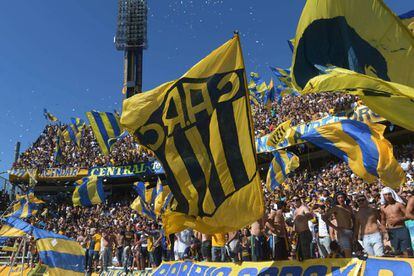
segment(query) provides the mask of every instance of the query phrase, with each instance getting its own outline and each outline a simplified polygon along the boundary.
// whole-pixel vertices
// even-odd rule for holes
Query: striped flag
[[[0,237],[12,238],[13,237],[20,237],[31,234],[32,230],[33,230],[33,226],[25,222],[18,218],[14,217],[7,217],[9,218],[2,220],[3,225],[0,230]]]
[[[262,217],[264,211],[263,194],[260,182],[255,151],[246,74],[238,35],[224,44],[194,66],[180,79],[163,84],[151,91],[138,94],[123,101],[121,124],[144,146],[154,151],[166,172],[167,182],[174,196],[171,212],[162,218],[166,233],[175,233],[189,227],[203,233],[220,233],[238,230]]]
[[[94,134],[103,153],[103,154],[108,155],[110,151],[109,139],[119,137],[121,133],[121,128],[119,122],[119,118],[112,113],[106,112],[102,112],[92,111],[86,113]]]
[[[77,275],[81,276],[85,275],[84,269],[85,267],[85,254],[84,250],[79,243],[65,236],[61,235],[34,227],[33,234],[36,241],[36,245],[40,259],[43,265],[47,266],[48,275]]]
[[[97,204],[99,204],[105,201],[105,195],[103,187],[103,183],[102,178],[96,176],[95,174],[91,176],[82,178],[81,180],[76,181],[77,187],[76,187],[72,197],[73,205],[76,206],[84,206],[88,207]]]
[[[268,190],[271,191],[283,184],[287,178],[287,175],[294,170],[299,167],[299,158],[295,154],[282,150],[273,152],[274,157],[271,163],[270,162],[269,170],[267,175],[266,184]]]

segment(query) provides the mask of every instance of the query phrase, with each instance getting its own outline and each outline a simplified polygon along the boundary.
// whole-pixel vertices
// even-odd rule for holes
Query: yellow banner
[[[226,263],[196,262],[164,262],[151,274],[155,276],[180,275],[219,275],[223,276],[230,275],[292,275],[330,275],[334,276],[339,275],[357,276],[358,275],[364,276],[391,275],[413,275],[414,264],[414,260],[410,259],[396,258],[369,258],[364,261],[356,258],[348,259],[343,258],[341,259],[314,259],[301,262],[295,261],[255,262],[244,262],[241,264]]]
[[[47,181],[48,180],[75,180],[79,179],[88,175],[88,171],[87,169],[75,168],[67,167],[69,168],[51,168],[43,170],[37,177],[37,180]]]

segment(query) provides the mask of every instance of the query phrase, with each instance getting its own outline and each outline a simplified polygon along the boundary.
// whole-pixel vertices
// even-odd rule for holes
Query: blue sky
[[[9,169],[13,160],[13,152],[16,141],[21,141],[23,150],[27,148],[40,134],[46,122],[41,111],[45,107],[63,122],[69,122],[70,117],[77,116],[85,119],[85,112],[93,109],[104,111],[120,110],[122,105],[123,53],[115,50],[113,39],[116,30],[117,0],[74,0],[68,1],[54,0],[24,1],[3,1],[0,5],[0,33],[2,37],[0,47],[0,172]],[[286,1],[268,0],[255,1],[241,0],[182,0],[149,0],[149,47],[144,56],[144,90],[150,89],[164,82],[177,78],[195,63],[232,36],[234,30],[240,30],[247,71],[256,71],[269,78],[268,65],[290,67],[291,55],[286,40],[294,36],[295,29],[305,0]],[[393,1],[389,0],[385,2],[398,14],[414,9],[412,0]]]

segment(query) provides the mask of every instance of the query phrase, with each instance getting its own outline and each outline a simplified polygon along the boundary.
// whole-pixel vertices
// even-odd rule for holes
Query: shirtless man
[[[408,230],[405,226],[405,220],[407,220],[406,213],[406,209],[401,199],[391,188],[385,187],[381,192],[381,199],[383,205],[381,207],[381,223],[383,227],[387,229],[390,241],[395,253],[398,255],[402,252],[405,257],[409,256],[408,255],[408,251],[411,250],[411,243],[410,236]]]
[[[252,224],[251,227],[251,243],[252,257],[252,261],[263,261],[265,257],[265,248],[264,248],[266,243],[264,233],[264,221],[266,221],[262,218]]]
[[[407,219],[414,220],[414,196],[410,196],[412,197],[409,197],[406,209],[406,211],[405,215]]]
[[[305,260],[311,258],[311,245],[313,237],[311,232],[309,228],[308,221],[314,217],[310,212],[308,207],[302,204],[301,198],[295,196],[292,200],[293,200],[296,208],[294,213],[293,220],[294,225],[293,229],[298,235],[297,247],[297,251],[299,254],[299,260]]]
[[[277,210],[272,210],[266,223],[266,226],[270,231],[273,237],[272,255],[275,260],[288,260],[289,254],[285,220],[283,215],[286,210],[286,204],[283,202],[279,202],[275,205],[277,206]]]
[[[352,208],[345,203],[346,197],[345,193],[339,191],[336,196],[337,205],[336,205],[329,209],[323,218],[327,225],[331,227],[336,230],[337,234],[338,242],[344,252],[345,258],[350,258],[352,254],[352,249],[353,227],[353,213]],[[338,225],[337,226],[332,223],[330,219],[334,214]]]
[[[380,215],[377,209],[370,207],[366,198],[364,195],[359,195],[356,200],[359,206],[359,208],[355,215],[354,236],[355,242],[358,238],[359,235],[362,240],[364,249],[368,254],[370,256],[375,256],[380,257],[384,255],[384,247],[381,234],[380,228],[378,222],[380,218]]]
[[[202,234],[202,236],[201,253],[204,261],[210,262],[211,260],[211,255],[212,245],[211,236],[207,234]]]

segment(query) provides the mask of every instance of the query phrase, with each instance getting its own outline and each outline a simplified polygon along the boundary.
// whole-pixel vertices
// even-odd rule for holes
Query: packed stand
[[[162,260],[188,260],[227,262],[278,260],[302,260],[314,258],[335,258],[356,256],[363,258],[367,256],[412,256],[410,235],[404,223],[414,218],[414,143],[402,146],[395,147],[395,153],[407,176],[407,183],[395,193],[391,190],[384,189],[380,182],[368,184],[353,174],[345,163],[333,160],[317,170],[301,169],[291,174],[283,186],[272,192],[266,190],[264,183],[266,213],[262,219],[239,231],[228,233],[220,233],[210,236],[188,229],[165,238],[163,231],[161,221],[155,222],[142,217],[129,207],[135,195],[115,194],[104,204],[89,208],[81,207],[74,207],[69,203],[49,203],[31,222],[39,227],[68,236],[78,241],[86,251],[86,271],[106,271],[111,266],[123,267],[124,272],[158,266]]]
[[[103,155],[96,139],[90,126],[85,126],[81,133],[80,143],[79,147],[72,142],[66,142],[60,138],[60,148],[62,152],[62,161],[57,162],[54,155],[58,140],[58,133],[64,131],[67,125],[47,125],[42,133],[33,145],[20,155],[18,161],[13,164],[13,169],[26,169],[28,168],[41,170],[53,167],[69,167],[88,168],[98,166],[117,166],[146,161],[154,159],[153,154],[143,148],[133,141],[132,136],[128,135],[121,140],[116,142],[113,146],[109,155]]]

